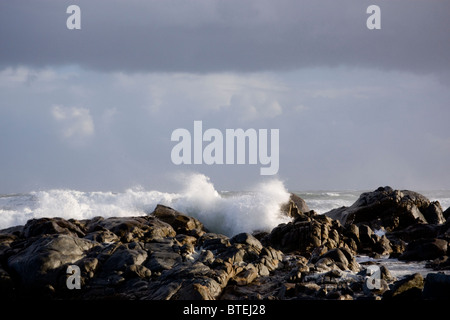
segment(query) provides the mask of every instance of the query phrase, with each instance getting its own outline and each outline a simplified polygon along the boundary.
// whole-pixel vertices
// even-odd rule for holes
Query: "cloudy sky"
[[[179,127],[193,131],[193,120],[202,120],[204,129],[280,129],[280,167],[277,176],[290,190],[337,189],[373,189],[383,185],[413,189],[450,189],[450,42],[449,1],[418,0],[360,1],[239,0],[103,1],[18,0],[0,1],[0,194],[54,188],[119,191],[133,186],[170,191],[180,173],[199,172],[208,175],[218,190],[241,190],[272,177],[260,176],[260,165],[173,165],[170,156],[172,148],[171,133]],[[67,30],[67,6],[77,4],[81,10],[81,30]],[[380,5],[381,30],[368,30],[366,8],[372,4]]]

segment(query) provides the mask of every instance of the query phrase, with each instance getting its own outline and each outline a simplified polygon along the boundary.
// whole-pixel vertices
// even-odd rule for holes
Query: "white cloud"
[[[85,139],[93,135],[95,130],[94,126],[94,122],[91,115],[89,110],[85,108],[77,107],[69,107],[58,105],[54,105],[51,110],[51,113],[54,119],[58,124],[63,138],[68,139],[72,141],[77,143],[85,141]]]

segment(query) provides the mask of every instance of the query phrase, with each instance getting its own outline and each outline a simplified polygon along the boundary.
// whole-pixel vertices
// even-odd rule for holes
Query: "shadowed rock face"
[[[218,299],[227,285],[235,285],[244,286],[263,276],[267,277],[282,264],[283,255],[280,251],[262,245],[260,241],[250,234],[242,233],[230,238],[223,235],[208,232],[200,221],[166,206],[157,206],[154,212],[147,216],[131,217],[115,217],[106,219],[99,217],[87,220],[67,220],[59,218],[47,218],[30,220],[25,226],[12,228],[0,231],[0,293],[4,298],[38,296],[42,298],[117,299]],[[80,269],[82,290],[69,290],[65,284],[68,276],[66,272],[69,265],[77,265]]]
[[[436,259],[429,264],[438,269],[449,269],[448,244],[450,237],[450,222],[443,223],[439,205],[414,192],[396,191],[389,188],[380,188],[374,192],[363,194],[353,206],[319,216],[293,195],[284,207],[284,212],[292,217],[292,221],[275,227],[270,233],[249,234],[244,232],[231,237],[209,232],[200,221],[168,207],[160,205],[149,215],[136,217],[93,218],[86,220],[47,218],[29,220],[26,225],[0,230],[0,299],[40,298],[45,299],[322,299],[339,299],[421,297],[425,287],[427,297],[440,298],[450,282],[445,275],[428,281],[416,275],[403,282],[395,282],[385,267],[381,266],[380,286],[374,289],[367,285],[367,279],[371,274],[368,266],[357,264],[355,254],[378,255],[395,255],[406,260]],[[79,267],[81,289],[69,290],[66,284],[68,278],[67,269],[70,264]],[[386,230],[385,236],[374,232],[374,227]]]
[[[420,223],[443,224],[445,220],[441,206],[438,202],[430,202],[427,198],[420,194],[412,191],[404,190],[394,190],[389,187],[381,187],[372,192],[363,193],[359,198],[352,206],[337,208],[324,214],[333,219],[338,220],[345,226],[352,224],[359,224],[363,223],[368,225],[373,229],[378,229],[382,227],[388,231],[394,231],[402,229],[413,224]]]

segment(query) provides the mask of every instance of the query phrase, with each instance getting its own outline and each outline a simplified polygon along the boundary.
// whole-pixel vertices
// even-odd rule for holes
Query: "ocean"
[[[202,174],[193,174],[187,177],[184,189],[179,192],[171,193],[145,189],[141,187],[128,189],[122,192],[110,192],[106,191],[88,192],[66,189],[56,189],[35,191],[19,194],[6,194],[0,195],[0,229],[25,224],[29,219],[44,217],[56,217],[80,219],[88,219],[97,216],[109,217],[118,216],[134,216],[145,215],[152,212],[157,204],[163,204],[197,218],[211,231],[231,236],[241,232],[268,231],[281,223],[290,221],[285,217],[279,214],[279,205],[288,201],[290,192],[295,193],[305,200],[310,209],[322,214],[334,208],[352,205],[365,190],[346,190],[342,191],[330,190],[309,191],[287,190],[281,181],[274,179],[258,185],[251,191],[218,191],[208,177]],[[424,195],[432,201],[438,200],[444,210],[450,206],[450,190],[426,191],[414,190]]]
[[[291,191],[305,200],[310,209],[322,214],[334,208],[352,205],[365,190],[358,191],[354,190],[338,191],[334,190],[304,191],[287,190],[280,180],[271,180],[257,186],[251,191],[218,191],[207,176],[200,174],[194,174],[187,178],[186,186],[181,192],[170,193],[138,188],[129,189],[119,193],[103,191],[93,192],[85,192],[77,190],[57,189],[36,191],[20,194],[8,194],[0,195],[0,230],[17,225],[24,225],[29,219],[44,217],[62,217],[66,219],[74,218],[79,220],[92,218],[96,216],[110,217],[117,216],[134,216],[145,215],[152,212],[157,204],[163,204],[197,218],[211,231],[224,234],[230,237],[240,232],[269,231],[279,224],[290,221],[287,217],[280,215],[279,209],[280,204],[287,202]],[[419,272],[425,274],[431,271],[425,268],[425,262],[415,263],[407,263],[393,259],[384,259],[383,263],[388,265],[394,276],[400,277],[413,272]],[[450,191],[441,190],[437,191],[419,191],[415,190],[433,201],[438,200],[441,204],[444,210],[450,206]],[[362,262],[372,259],[367,257],[357,257],[358,262]]]

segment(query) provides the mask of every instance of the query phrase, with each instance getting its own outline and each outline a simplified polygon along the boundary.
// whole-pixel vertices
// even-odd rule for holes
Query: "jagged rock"
[[[281,206],[280,211],[286,215],[295,219],[304,214],[310,211],[309,207],[308,206],[304,200],[297,195],[291,192],[289,201]]]
[[[258,272],[257,268],[252,264],[248,264],[245,268],[233,277],[233,280],[236,284],[241,286],[246,285],[250,283],[257,278],[259,273]]]
[[[157,217],[158,219],[167,223],[173,227],[176,232],[193,236],[198,237],[202,235],[207,231],[202,223],[198,220],[192,217],[188,216],[169,207],[161,205],[157,205],[151,216]]]
[[[91,232],[99,230],[109,230],[118,236],[121,242],[131,242],[135,241],[146,242],[154,241],[158,239],[162,239],[166,237],[174,237],[176,234],[175,230],[168,224],[154,217],[148,216],[142,216],[138,217],[115,217],[104,219],[100,219],[94,223],[90,223],[89,226],[88,232]]]
[[[240,299],[348,299],[389,297],[388,293],[382,293],[395,279],[382,273],[382,288],[376,292],[364,287],[364,274],[356,273],[362,269],[355,259],[355,254],[362,252],[372,255],[394,252],[402,253],[406,247],[404,239],[410,243],[406,255],[421,247],[423,252],[430,243],[442,249],[438,258],[432,262],[436,268],[445,268],[450,236],[450,222],[443,224],[415,224],[383,235],[370,221],[343,225],[338,221],[324,215],[318,215],[313,211],[297,211],[297,216],[291,222],[279,225],[270,232],[258,238],[248,233],[238,234],[231,238],[224,235],[207,232],[200,221],[168,207],[158,206],[152,215],[134,217],[95,218],[82,220],[65,220],[61,218],[49,218],[30,220],[26,225],[0,230],[0,297],[16,297],[29,296],[38,289],[40,298],[57,299]],[[81,290],[68,290],[66,286],[67,266],[72,264],[78,266],[81,273]],[[420,296],[416,289],[401,289],[401,283],[396,283],[399,296]],[[417,208],[430,220],[433,212],[439,212],[439,206],[433,205],[427,213],[415,198]],[[417,235],[424,237],[420,242],[413,237]]]
[[[332,265],[336,265],[341,271],[350,270],[356,272],[360,270],[359,266],[351,252],[345,248],[336,248],[338,249],[333,249],[326,252],[320,256],[315,264],[316,266],[325,270],[324,266],[329,267],[327,268],[334,269]]]
[[[238,243],[249,245],[254,247],[259,250],[261,250],[263,247],[260,241],[250,234],[248,233],[240,233],[231,238],[230,241],[231,244]]]
[[[412,191],[404,190],[394,190],[389,187],[381,187],[374,191],[363,193],[355,203],[349,207],[343,207],[329,211],[325,215],[340,221],[345,226],[352,224],[367,224],[373,229],[378,229],[383,226],[387,231],[399,230],[417,223],[443,223],[445,220],[439,204],[435,202],[431,203],[427,198],[420,194]]]
[[[216,299],[220,294],[222,289],[226,284],[227,282],[220,284],[213,278],[216,274],[212,269],[200,262],[197,262],[191,265],[179,264],[175,267],[162,273],[158,280],[151,283],[148,288],[148,292],[146,298],[150,299],[163,300],[175,299],[186,300],[200,299],[207,300]]]
[[[314,212],[307,215],[302,215],[293,221],[286,224],[281,224],[273,229],[271,233],[264,238],[263,242],[268,244],[286,253],[295,251],[302,255],[309,255],[312,250],[322,244],[322,241],[329,239],[325,233],[322,238],[322,225],[319,221],[312,219]]]

